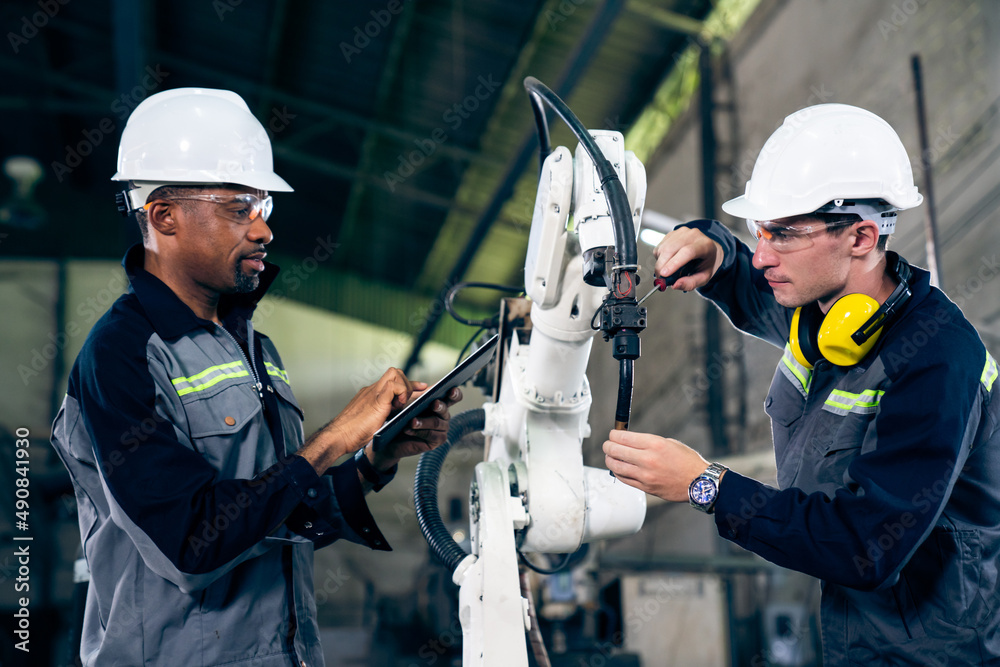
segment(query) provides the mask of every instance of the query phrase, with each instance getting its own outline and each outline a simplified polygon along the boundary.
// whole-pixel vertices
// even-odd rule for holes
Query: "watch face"
[[[715,500],[717,493],[717,487],[715,482],[711,479],[699,478],[690,486],[690,500],[696,504],[704,506],[711,504]]]

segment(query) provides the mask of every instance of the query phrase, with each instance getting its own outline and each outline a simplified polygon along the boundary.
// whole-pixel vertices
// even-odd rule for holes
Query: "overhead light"
[[[34,198],[34,190],[39,181],[43,179],[44,171],[36,158],[25,156],[11,156],[3,163],[4,174],[14,182],[13,194],[0,208],[0,224],[26,229],[36,229],[44,225],[47,217],[45,210]]]
[[[657,246],[664,236],[667,233],[683,222],[674,218],[653,210],[647,209],[642,213],[641,226],[639,238],[642,242],[653,247]]]

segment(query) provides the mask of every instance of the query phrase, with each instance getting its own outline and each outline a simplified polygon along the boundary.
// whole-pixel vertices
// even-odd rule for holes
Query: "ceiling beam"
[[[80,81],[73,77],[45,68],[27,64],[17,59],[4,56],[0,56],[0,71],[4,71],[30,79],[50,86],[77,94],[107,104],[110,112],[110,104],[115,96],[113,92],[102,87]]]
[[[373,115],[375,119],[385,118],[391,93],[395,86],[406,43],[415,14],[415,2],[402,4],[402,11],[396,22],[391,41],[382,66],[376,92]],[[368,190],[366,178],[360,178],[353,181],[339,234],[340,242],[352,248],[360,231],[359,215],[365,194]],[[358,163],[358,173],[367,177],[374,166],[374,153],[380,142],[380,135],[369,131],[364,138]],[[449,197],[449,205],[445,210],[452,204]]]
[[[46,98],[32,98],[20,96],[0,96],[0,110],[7,111],[39,112],[49,114],[66,114],[82,116],[99,116],[108,112],[108,106],[102,103]]]
[[[112,42],[114,56],[115,84],[118,94],[127,94],[140,78],[146,62],[146,52],[144,46],[148,41],[146,37],[148,33],[148,0],[114,0],[112,12],[113,37]]]
[[[539,7],[531,33],[522,46],[500,93],[500,98],[484,131],[480,144],[484,148],[493,146],[508,159],[513,159],[514,154],[506,149],[515,145],[512,141],[498,141],[491,139],[503,127],[535,127],[523,112],[527,105],[522,81],[529,74],[539,74],[534,70],[538,49],[552,29],[551,18],[563,16],[559,9],[563,0],[548,0]],[[447,279],[446,268],[453,258],[460,255],[468,237],[474,227],[476,216],[460,215],[461,204],[470,200],[479,201],[478,194],[484,190],[484,185],[491,188],[502,176],[502,172],[494,174],[496,170],[482,169],[470,166],[463,175],[463,181],[455,195],[456,209],[450,213],[425,260],[417,286],[424,290],[435,290]],[[509,122],[514,117],[522,121],[516,124]],[[507,167],[506,161],[500,166]],[[484,201],[483,208],[489,203]]]
[[[342,270],[324,263],[308,274],[308,278],[297,283],[277,284],[268,295],[276,300],[290,299],[348,317],[409,334],[413,328],[414,315],[432,311],[432,298],[412,291],[403,286],[389,284],[355,272]],[[458,349],[466,342],[470,334],[468,327],[456,321],[449,321],[435,333],[434,340]],[[302,265],[303,258],[269,250],[269,260],[291,272]],[[485,318],[491,314],[488,310],[464,303],[463,312],[471,318]]]
[[[262,74],[263,90],[268,90],[272,88],[276,80],[278,58],[287,17],[288,0],[274,0],[274,12],[269,23],[270,27],[265,48],[264,69]],[[272,112],[271,105],[271,97],[265,92],[260,96],[257,111],[257,118],[266,118]]]
[[[44,110],[54,113],[82,111],[94,115],[111,113],[110,103],[116,96],[114,92],[98,86],[82,83],[73,78],[51,70],[27,66],[12,58],[0,55],[0,71],[6,71],[39,81],[46,84],[91,98],[95,102],[54,100],[30,101],[31,108],[42,106]],[[384,179],[370,174],[361,174],[357,169],[300,151],[272,140],[273,153],[292,162],[329,176],[350,181],[362,178],[367,185],[376,186],[396,196],[404,197],[431,206],[448,210],[454,209],[456,205],[453,200],[435,195],[403,184],[397,184],[391,191]],[[0,108],[21,109],[30,103],[25,99],[10,97],[0,97]],[[459,207],[460,211],[470,214],[479,214],[476,210]]]
[[[433,207],[451,211],[457,211],[467,215],[478,215],[482,211],[462,206],[452,199],[433,194],[423,190],[402,184],[397,184],[391,190],[383,178],[373,174],[363,174],[355,168],[331,161],[327,159],[309,154],[287,146],[285,142],[272,142],[272,148],[275,154],[291,162],[328,176],[347,181],[364,181],[365,185],[377,187],[389,193],[393,196],[402,197]],[[503,222],[513,225],[518,223],[504,218]]]
[[[418,139],[427,139],[424,135],[400,129],[394,126],[353,113],[304,97],[288,93],[272,86],[264,86],[251,79],[235,75],[160,51],[155,51],[152,58],[165,66],[185,70],[206,79],[215,80],[234,90],[256,95],[268,95],[279,103],[294,107],[298,111],[315,114],[348,126],[358,127],[390,137],[404,143],[410,143]],[[452,144],[443,144],[438,147],[439,152],[452,158],[474,162],[494,163],[493,159],[482,154],[478,151]]]
[[[430,338],[441,317],[448,290],[462,279],[479,249],[491,226],[514,191],[515,185],[526,169],[537,146],[537,138],[533,128],[525,136],[517,153],[511,161],[489,205],[479,217],[462,253],[444,282],[433,308],[417,337],[410,355],[404,367],[404,373],[417,363],[423,346]],[[616,19],[624,7],[625,0],[604,0],[596,10],[574,50],[567,59],[567,64],[551,89],[561,98],[567,98],[588,67],[615,23]]]
[[[354,183],[361,181],[370,186],[374,186],[389,191],[384,179],[371,174],[363,174],[358,169],[338,163],[297,150],[293,148],[289,148],[280,143],[272,142],[272,146],[275,154],[294,163],[308,168],[318,173]],[[397,184],[391,193],[395,196],[404,197],[423,204],[438,208],[449,209],[453,203],[451,199],[438,196],[428,192],[402,184]]]
[[[701,36],[705,29],[704,22],[676,12],[665,9],[646,0],[629,0],[627,10],[650,19],[661,27],[690,36]]]
[[[255,81],[234,75],[157,50],[148,52],[150,62],[186,70],[199,76],[222,82],[229,87],[259,96],[271,98],[280,103],[293,106],[306,112],[324,116],[333,128],[339,124],[375,132],[407,144],[419,139],[426,139],[425,135],[406,130],[303,97],[282,91],[272,85],[262,85]],[[57,15],[51,21],[51,27],[79,39],[84,39],[93,43],[103,44],[108,36],[87,26]],[[491,156],[474,149],[452,144],[438,145],[438,153],[453,159],[466,161],[472,163],[499,166],[500,162]]]
[[[650,164],[676,121],[690,105],[698,89],[700,78],[698,67],[700,50],[704,44],[727,42],[742,28],[762,0],[715,0],[712,10],[703,22],[704,30],[699,40],[692,40],[674,59],[674,65],[652,96],[649,102],[626,133],[626,142],[640,160],[650,168]],[[638,1],[631,0],[630,8]]]

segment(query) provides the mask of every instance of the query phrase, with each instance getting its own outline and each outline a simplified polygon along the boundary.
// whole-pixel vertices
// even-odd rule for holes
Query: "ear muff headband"
[[[909,285],[912,274],[911,268],[907,262],[897,254],[889,252],[887,256],[888,268],[898,283],[897,286],[882,306],[851,335],[852,340],[859,345],[863,344],[869,337],[876,335],[881,329],[882,324],[889,319],[896,311],[904,306],[912,294]]]
[[[889,252],[887,256],[888,269],[899,284],[881,306],[872,298],[862,294],[849,294],[836,301],[826,315],[822,315],[815,303],[796,309],[792,318],[789,345],[797,361],[804,366],[811,369],[816,361],[823,358],[838,366],[850,366],[859,362],[874,346],[884,326],[907,302],[912,294],[909,284],[913,272],[907,262],[896,254]]]

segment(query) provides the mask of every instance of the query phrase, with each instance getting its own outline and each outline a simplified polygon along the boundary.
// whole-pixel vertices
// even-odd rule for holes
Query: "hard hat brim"
[[[774,209],[769,210],[755,204],[747,199],[746,195],[741,195],[722,204],[722,210],[731,215],[738,218],[756,220],[771,220],[792,215],[796,215],[796,213],[790,213],[782,215],[773,216]]]
[[[286,181],[276,174],[272,173],[266,173],[244,174],[226,181],[220,181],[217,176],[207,173],[200,174],[204,178],[198,178],[199,174],[186,173],[185,178],[179,178],[169,174],[162,174],[159,178],[153,177],[143,177],[142,181],[181,185],[188,184],[197,184],[228,183],[271,192],[293,192],[294,190]],[[117,171],[111,180],[119,181],[141,180],[128,177]]]
[[[799,215],[807,215],[820,209],[827,201],[800,202],[798,207],[789,207],[763,206],[750,201],[746,195],[741,195],[722,204],[722,210],[731,215],[738,218],[753,220],[777,220]],[[907,196],[885,198],[878,195],[863,195],[848,197],[852,199],[864,200],[884,198],[891,206],[899,210],[905,210],[921,205],[923,198],[914,187],[912,192],[906,193]]]

